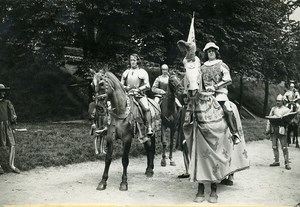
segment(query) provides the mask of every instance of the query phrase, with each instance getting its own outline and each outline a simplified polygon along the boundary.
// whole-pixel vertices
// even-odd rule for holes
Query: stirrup
[[[147,133],[147,135],[153,135],[153,131],[152,128],[149,127]]]
[[[238,133],[236,133],[232,136],[233,142],[233,144],[236,145],[240,143],[241,141],[240,137],[239,137]]]

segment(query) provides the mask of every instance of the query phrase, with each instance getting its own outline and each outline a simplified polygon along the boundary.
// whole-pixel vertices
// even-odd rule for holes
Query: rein
[[[125,112],[121,114],[117,114],[113,112],[116,108],[109,109],[106,107],[107,110],[109,114],[113,117],[117,119],[126,119],[131,112],[130,98],[126,95],[126,107]],[[107,101],[108,93],[108,89],[110,86],[111,90],[115,91],[114,87],[113,86],[109,80],[111,79],[105,74],[103,75],[101,75],[101,78],[104,79],[99,82],[102,82],[103,80],[104,86],[104,92],[106,93],[98,95],[99,97],[103,97],[105,101],[106,99]]]

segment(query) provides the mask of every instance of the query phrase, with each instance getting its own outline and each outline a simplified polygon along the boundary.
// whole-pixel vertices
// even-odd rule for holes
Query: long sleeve
[[[159,84],[160,80],[159,82],[159,77],[157,77],[154,82],[152,86],[152,92],[156,94],[160,94],[161,95],[165,93],[165,91],[164,90],[159,88],[160,82]]]
[[[221,66],[221,70],[223,75],[222,78],[222,80],[218,83],[216,85],[218,89],[221,89],[231,84],[232,82],[232,81],[229,69],[227,65],[223,63]]]
[[[271,125],[269,120],[267,121],[266,132],[270,132],[271,130]],[[274,107],[272,107],[271,112],[270,110],[269,116],[272,116],[274,112]]]
[[[12,124],[16,123],[17,119],[17,116],[13,105],[9,100],[8,103],[8,109],[9,117],[8,117],[11,124]]]
[[[149,76],[147,72],[143,69],[139,69],[141,70],[141,74],[140,78],[143,79],[143,85],[139,87],[140,92],[141,91],[145,91],[150,89],[151,87],[150,88]]]

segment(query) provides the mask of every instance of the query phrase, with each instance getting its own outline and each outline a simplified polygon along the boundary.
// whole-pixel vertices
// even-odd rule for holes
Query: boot
[[[289,159],[288,148],[287,147],[283,147],[283,150],[282,148],[285,162],[285,169],[290,170],[291,170],[291,168],[289,164]]]
[[[234,145],[236,145],[241,142],[241,140],[238,133],[236,119],[233,112],[232,111],[228,111],[228,110],[224,108],[226,107],[223,108],[225,114],[225,118],[227,122],[229,128],[232,135],[232,140]]]
[[[290,170],[291,170],[291,168],[289,164],[290,163],[286,163],[285,165],[285,169]]]
[[[280,166],[280,163],[278,162],[274,162],[269,165],[271,167]]]
[[[150,111],[146,111],[145,115],[146,119],[146,124],[148,124],[147,134],[148,136],[152,136],[153,134],[153,132],[151,124],[151,116]]]
[[[238,133],[234,133],[236,134],[233,134],[232,138],[233,140],[233,144],[236,145],[240,143],[241,141],[240,137],[239,137]]]
[[[277,147],[273,148],[274,158],[275,156],[275,162],[269,165],[270,167],[279,166],[280,166],[279,159],[279,152]]]
[[[152,134],[153,136],[153,132],[152,127],[153,126],[149,125],[147,131],[147,135],[151,136]]]

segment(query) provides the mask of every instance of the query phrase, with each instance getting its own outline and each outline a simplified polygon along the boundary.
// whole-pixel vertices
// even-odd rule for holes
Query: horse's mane
[[[124,87],[116,76],[111,72],[107,71],[105,74],[112,82],[114,86],[115,89],[117,87],[120,88],[125,94],[126,92]]]

